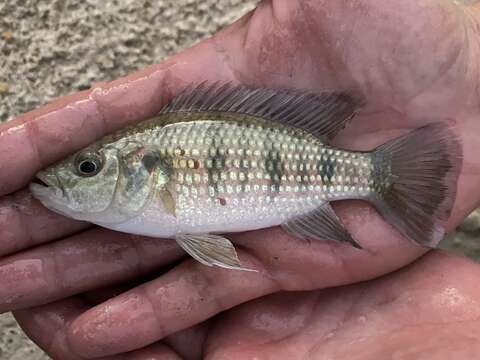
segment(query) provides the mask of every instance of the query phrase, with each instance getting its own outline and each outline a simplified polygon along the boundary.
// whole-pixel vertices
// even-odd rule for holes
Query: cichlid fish
[[[48,208],[63,215],[119,231],[155,237],[174,238],[185,251],[205,265],[247,270],[240,263],[233,244],[220,233],[238,232],[281,225],[287,232],[301,239],[331,239],[361,248],[344,227],[330,205],[333,200],[360,199],[371,202],[380,214],[401,233],[416,243],[425,246],[435,246],[443,234],[440,224],[447,219],[453,203],[461,158],[461,146],[449,128],[441,122],[425,126],[376,148],[370,152],[350,151],[332,147],[329,142],[355,114],[362,105],[352,97],[343,93],[314,94],[287,90],[255,89],[227,84],[209,84],[203,83],[182,92],[155,117],[107,136],[70,157],[38,173],[39,182],[30,184],[31,192]]]

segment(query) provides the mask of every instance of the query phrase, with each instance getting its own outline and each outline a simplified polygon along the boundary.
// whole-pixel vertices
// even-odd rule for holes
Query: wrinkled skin
[[[17,310],[13,312],[28,335],[56,359],[80,359],[106,356],[110,359],[223,359],[278,358],[288,354],[295,358],[371,359],[376,358],[423,359],[469,359],[480,350],[476,325],[480,295],[476,282],[479,266],[435,251],[417,260],[425,251],[409,243],[363,202],[346,202],[335,206],[350,232],[369,251],[362,251],[329,242],[301,242],[275,228],[230,236],[236,242],[242,263],[261,270],[255,274],[205,267],[188,258],[173,242],[141,238],[99,229],[52,214],[22,190],[36,171],[113,130],[151,116],[186,84],[206,80],[233,80],[251,85],[288,86],[320,91],[326,88],[355,91],[366,98],[369,106],[336,140],[336,144],[352,149],[369,149],[391,138],[432,121],[448,121],[457,131],[463,144],[464,158],[455,205],[446,229],[451,230],[480,202],[480,164],[474,150],[480,133],[480,92],[479,61],[480,6],[460,7],[447,0],[311,1],[277,0],[264,2],[252,13],[207,41],[148,69],[111,83],[96,85],[92,90],[68,96],[0,127],[0,193],[4,195],[0,202],[0,311]],[[278,293],[283,290],[303,291],[295,294]]]

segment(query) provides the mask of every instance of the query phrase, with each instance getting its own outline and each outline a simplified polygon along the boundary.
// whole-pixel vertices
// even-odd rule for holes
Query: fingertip
[[[74,353],[82,357],[93,358],[127,352],[147,346],[161,338],[161,329],[151,306],[145,298],[134,291],[130,291],[118,297],[97,306],[84,313],[76,319],[68,326],[67,333],[68,340]]]
[[[80,298],[68,298],[57,302],[13,312],[14,317],[30,339],[32,339],[36,344],[53,358],[58,359],[81,360],[82,358],[73,354],[71,350],[66,337],[65,328],[66,324],[87,309],[86,305]]]

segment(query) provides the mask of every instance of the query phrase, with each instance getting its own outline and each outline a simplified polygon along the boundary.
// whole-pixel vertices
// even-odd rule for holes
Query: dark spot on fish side
[[[303,163],[301,163],[299,167],[298,174],[300,177],[300,185],[304,186],[309,185],[309,173],[307,170],[307,165],[304,161]]]
[[[248,176],[249,170],[249,165],[248,156],[246,155],[246,151],[242,151],[241,155],[239,157],[239,168],[243,174],[243,176],[239,181],[241,188],[241,192],[246,192],[246,187],[249,182]]]
[[[221,206],[226,206],[226,200],[223,198],[218,198],[219,202]]]
[[[270,150],[266,156],[264,166],[265,170],[269,176],[269,183],[271,190],[273,187],[272,195],[276,195],[279,191],[281,184],[281,179],[285,171],[283,162],[280,158],[278,151]]]
[[[372,153],[372,162],[374,165],[372,169],[371,174],[373,181],[373,190],[377,193],[382,195],[386,194],[390,187],[394,182],[392,175],[390,166],[391,162],[391,158],[382,152]]]
[[[207,161],[210,161],[212,165],[208,170],[208,185],[213,189],[215,196],[218,194],[218,182],[214,180],[214,174],[219,175],[224,168],[226,163],[225,156],[220,154],[219,148],[223,146],[223,139],[219,135],[219,127],[213,128],[212,126],[212,132],[210,133],[213,141],[210,149],[208,150],[214,149],[214,155],[208,157]]]
[[[329,156],[322,156],[322,157],[318,164],[318,168],[323,170],[321,170],[320,174],[321,173],[324,185],[331,185],[332,183],[332,179],[335,174],[335,165],[334,163]]]
[[[146,169],[150,172],[151,172],[159,160],[159,156],[157,154],[153,153],[147,153],[143,156],[142,161],[142,162]]]

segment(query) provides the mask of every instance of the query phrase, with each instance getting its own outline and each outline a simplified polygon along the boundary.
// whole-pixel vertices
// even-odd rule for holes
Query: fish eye
[[[77,161],[77,171],[80,176],[89,177],[98,174],[102,167],[102,159],[98,155],[94,154],[90,154],[85,156],[80,157]]]

